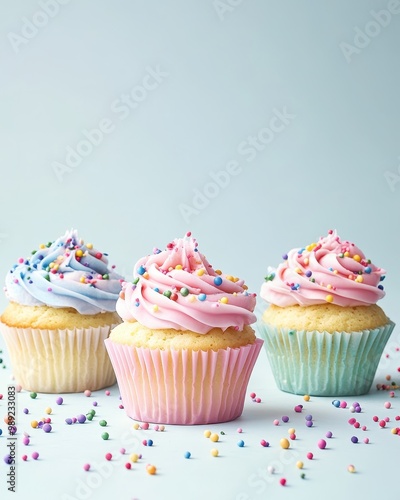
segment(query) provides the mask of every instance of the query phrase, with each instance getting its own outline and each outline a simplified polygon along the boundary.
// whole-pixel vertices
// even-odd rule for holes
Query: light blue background
[[[43,10],[37,1],[2,2],[0,17],[0,163],[2,168],[0,275],[4,275],[18,257],[25,256],[40,243],[55,239],[68,228],[77,228],[81,237],[110,254],[110,259],[125,276],[130,276],[135,260],[190,230],[213,266],[245,279],[252,290],[258,293],[268,265],[278,265],[285,250],[310,243],[334,227],[342,238],[355,241],[376,264],[388,269],[386,306],[393,317],[398,281],[398,218],[400,198],[400,182],[389,185],[384,172],[399,173],[399,73],[400,14],[392,15],[389,24],[347,60],[340,43],[354,44],[355,28],[365,31],[373,18],[371,12],[387,8],[389,1],[291,1],[233,0],[217,3],[210,0],[172,0],[167,2],[111,1],[66,1],[48,22],[37,13]],[[79,165],[58,180],[52,166],[54,162],[65,163],[67,146],[74,148],[85,138],[81,130],[97,128],[101,119],[111,119],[115,129]],[[210,173],[224,170],[229,161],[238,162],[240,171],[201,212],[184,220],[179,205],[191,205],[196,189],[202,191],[211,180]],[[276,108],[296,116],[251,161],[238,151],[239,145],[268,126]],[[124,120],[111,108],[116,100],[142,82],[150,67],[168,74]],[[27,43],[17,42],[27,20],[44,24]]]
[[[0,221],[0,279],[17,259],[74,227],[86,241],[109,253],[111,262],[128,278],[138,258],[191,230],[210,263],[226,272],[246,279],[251,291],[258,293],[269,265],[277,265],[285,251],[308,244],[335,227],[341,237],[355,242],[374,263],[387,269],[385,311],[398,324],[399,206],[400,202],[399,87],[400,14],[393,14],[379,27],[371,14],[388,8],[389,0],[284,1],[258,0],[176,0],[147,2],[135,0],[64,0],[52,18],[43,17],[43,4],[55,0],[19,0],[0,3],[0,164],[1,168]],[[292,409],[300,398],[277,391],[263,350],[248,389],[257,391],[264,403],[255,406],[248,397],[242,420],[221,426],[226,432],[219,459],[209,458],[210,445],[196,428],[171,428],[161,437],[154,431],[154,456],[146,449],[146,458],[160,465],[160,474],[151,478],[138,466],[129,477],[121,465],[91,498],[110,498],[119,488],[125,498],[181,497],[205,498],[262,498],[264,489],[281,498],[306,494],[310,500],[327,494],[327,487],[335,477],[345,491],[378,497],[383,483],[376,480],[375,464],[382,463],[386,482],[397,474],[396,437],[372,424],[372,415],[384,416],[383,402],[388,395],[376,391],[362,399],[362,423],[368,423],[372,448],[351,444],[347,413],[337,413],[324,398],[313,398],[306,409],[316,415],[316,426],[307,433]],[[72,428],[59,424],[68,410],[71,416],[89,406],[79,394],[66,397],[67,406],[54,410],[55,436],[34,435],[30,451],[40,450],[42,463],[19,463],[19,498],[73,495],[78,479],[87,480],[80,461],[98,461],[121,442],[116,434],[131,431],[132,423],[116,408],[118,393],[115,388],[110,399],[99,393],[100,417],[110,417],[112,442],[101,441],[97,426]],[[67,147],[75,148],[85,138],[82,131],[97,128],[104,119],[114,130],[75,168],[58,179],[53,169],[54,162],[65,163]],[[224,176],[227,184],[201,211],[185,220],[180,209],[181,204],[191,205],[196,191],[212,190],[210,173],[223,172],[232,161],[237,175]],[[306,473],[310,480],[305,482],[292,470],[294,461],[316,447],[317,440],[329,429],[335,435],[325,455],[316,450],[317,458]],[[286,430],[272,425],[272,420],[288,412],[300,435],[288,460],[277,443]],[[280,487],[277,476],[254,484],[254,474],[275,460],[289,479],[289,488]],[[398,332],[388,346],[391,358],[383,358],[377,380],[399,367]],[[34,403],[24,390],[19,397],[20,408],[27,405],[36,418],[46,405],[55,405],[53,396],[41,395]],[[121,121],[121,97],[134,90],[142,101]],[[243,154],[247,142],[261,133],[267,143],[255,155]],[[148,71],[164,73],[156,88],[140,93],[139,85],[155,86]],[[244,426],[245,449],[235,446],[237,424]],[[284,126],[273,118],[284,111],[292,116]],[[0,385],[5,389],[10,370],[0,370]],[[272,441],[268,452],[257,444],[262,436]],[[192,451],[194,460],[178,462],[186,448]],[[30,415],[19,414],[20,423],[29,430]],[[347,463],[354,463],[360,474],[347,474]],[[26,33],[32,20],[43,25],[36,30]],[[1,311],[7,300],[0,293]],[[392,415],[399,413],[396,398]],[[1,354],[8,366],[7,351]],[[366,30],[375,35],[365,39]]]

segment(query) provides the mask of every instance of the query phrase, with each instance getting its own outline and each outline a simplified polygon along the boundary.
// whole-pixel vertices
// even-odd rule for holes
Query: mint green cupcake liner
[[[391,320],[384,326],[371,330],[365,330],[357,332],[335,332],[301,331],[284,328],[278,328],[260,319],[258,323],[260,334],[265,340],[264,346],[277,385],[280,390],[295,394],[322,396],[353,396],[365,394],[370,390],[382,353],[395,325]]]

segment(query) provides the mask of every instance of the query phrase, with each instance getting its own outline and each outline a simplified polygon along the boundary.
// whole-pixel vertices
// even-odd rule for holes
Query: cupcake
[[[374,265],[354,243],[341,240],[335,231],[330,230],[327,236],[303,248],[292,249],[283,257],[284,261],[275,270],[271,269],[262,285],[260,295],[269,305],[264,312],[258,324],[261,335],[265,340],[266,351],[276,383],[281,390],[296,394],[306,394],[322,396],[362,395],[370,390],[383,350],[394,327],[393,323],[376,303],[385,295],[382,283],[386,271]]]
[[[256,301],[255,295],[248,292],[243,280],[223,273],[213,268],[199,251],[197,242],[188,232],[185,237],[169,243],[164,251],[155,248],[152,254],[139,260],[135,266],[133,282],[125,282],[117,303],[117,312],[124,321],[112,330],[105,344],[115,371],[124,407],[129,417],[136,420],[156,423],[190,425],[223,422],[235,419],[242,414],[246,389],[254,365],[263,343],[262,339],[257,339],[251,324],[257,320],[253,312]]]
[[[16,382],[29,391],[52,393],[80,392],[87,389],[95,390],[114,384],[116,379],[103,342],[108,336],[111,328],[121,322],[115,308],[123,279],[108,264],[107,254],[101,253],[89,243],[85,244],[74,229],[53,242],[40,245],[27,259],[21,258],[7,274],[5,292],[10,302],[0,318],[0,329],[4,337]]]

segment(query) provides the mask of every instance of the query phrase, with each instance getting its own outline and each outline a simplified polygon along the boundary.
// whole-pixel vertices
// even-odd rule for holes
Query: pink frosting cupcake
[[[382,352],[395,325],[376,303],[385,295],[382,283],[386,272],[371,262],[354,243],[340,238],[335,231],[329,230],[328,235],[302,248],[294,248],[283,256],[284,260],[276,269],[271,269],[262,286],[260,295],[269,304],[258,325],[261,334],[265,340],[265,347],[277,385],[282,390],[298,394],[308,394],[324,396],[357,395],[369,392]]]
[[[263,342],[257,338],[250,325],[257,320],[253,312],[256,301],[255,294],[249,293],[243,280],[214,269],[198,250],[197,242],[188,232],[186,237],[169,243],[164,251],[155,248],[153,254],[139,260],[135,266],[133,282],[125,282],[117,304],[117,312],[124,321],[110,333],[110,337],[105,342],[117,379],[125,410],[131,418],[141,421],[174,424],[202,424],[228,421],[239,417],[243,410],[245,393],[251,373]]]

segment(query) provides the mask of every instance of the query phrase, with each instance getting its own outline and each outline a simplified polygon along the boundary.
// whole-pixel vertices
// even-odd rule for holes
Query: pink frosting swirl
[[[374,304],[385,295],[381,282],[384,278],[385,271],[371,263],[364,254],[355,244],[348,241],[341,241],[335,230],[330,230],[326,237],[320,237],[317,243],[313,243],[304,248],[293,249],[284,256],[284,262],[279,265],[277,269],[269,273],[261,287],[260,296],[269,303],[284,307],[298,304],[304,306],[319,304],[328,302],[345,307]]]
[[[214,269],[197,249],[197,242],[187,233],[186,237],[169,243],[164,251],[155,249],[153,254],[139,260],[135,266],[133,282],[124,282],[115,308],[124,321],[137,321],[149,328],[155,329],[170,328],[178,330],[188,330],[203,334],[216,327],[225,330],[231,326],[240,332],[245,326],[255,322],[257,317],[253,314],[256,302],[256,294],[248,293],[244,281]]]

